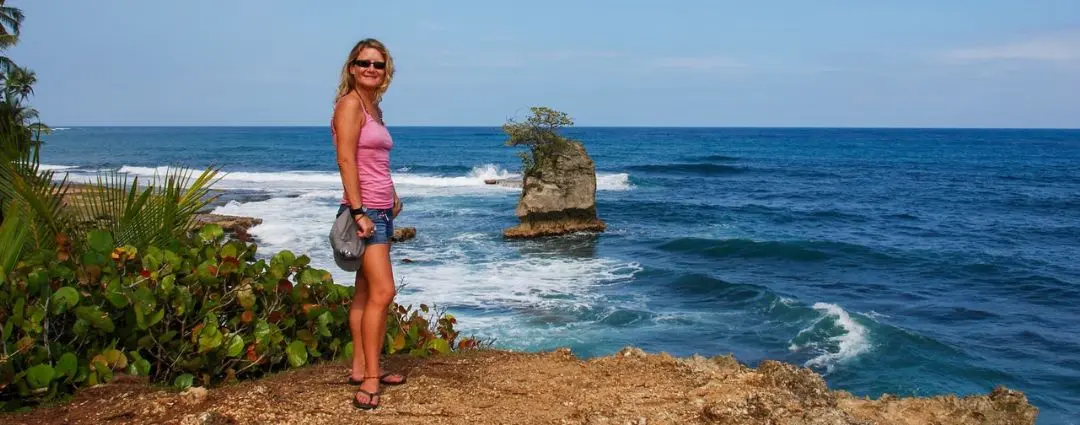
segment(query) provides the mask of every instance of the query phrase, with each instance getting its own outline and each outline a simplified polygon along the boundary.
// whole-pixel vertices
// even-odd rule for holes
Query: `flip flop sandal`
[[[395,374],[391,372],[387,372],[378,377],[381,384],[393,386],[394,385],[401,385],[406,383],[407,378],[403,375],[397,375],[402,377],[400,381],[390,380],[385,379],[390,376]],[[351,385],[361,385],[364,379],[356,380],[350,377],[348,379],[348,383]]]
[[[353,403],[354,407],[364,410],[371,410],[377,408],[381,403],[381,397],[378,391],[374,394],[361,389],[357,393],[364,393],[368,398],[367,403],[363,403],[358,400],[354,393],[353,399]],[[377,397],[379,401],[375,403],[371,403],[377,399]]]
[[[352,398],[352,402],[355,408],[365,410],[371,410],[377,408],[381,403],[381,389],[373,393],[359,388]],[[365,403],[357,400],[356,394],[360,394],[361,393],[367,396],[367,402]],[[350,376],[350,382],[362,382],[367,379],[375,379],[379,377],[365,377],[358,381],[352,380]],[[377,396],[378,398],[378,402],[374,402]]]
[[[400,385],[405,384],[407,380],[406,376],[390,372],[386,372],[379,377],[381,384],[393,386],[394,385]],[[393,375],[400,376],[400,380],[396,381],[394,380],[389,380],[386,378]]]

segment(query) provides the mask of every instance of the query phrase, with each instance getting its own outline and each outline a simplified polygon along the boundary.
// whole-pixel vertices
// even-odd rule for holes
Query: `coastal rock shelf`
[[[206,391],[192,390],[182,394],[129,380],[80,391],[70,403],[0,417],[4,424],[194,423],[443,424],[675,424],[882,425],[951,424],[1034,424],[1037,412],[1022,393],[999,387],[986,395],[909,398],[887,396],[872,400],[828,389],[822,377],[813,371],[774,361],[764,361],[756,368],[745,367],[730,356],[677,358],[663,354],[647,354],[636,348],[627,348],[614,355],[581,361],[565,349],[545,353],[520,353],[484,350],[418,359],[391,355],[386,368],[407,373],[410,381],[405,386],[385,386],[380,409],[370,412],[357,411],[349,404],[356,387],[344,384],[349,370],[344,363],[321,364]]]
[[[513,188],[521,188],[523,185],[523,181],[520,179],[487,179],[483,182],[488,185],[497,185],[502,187]]]

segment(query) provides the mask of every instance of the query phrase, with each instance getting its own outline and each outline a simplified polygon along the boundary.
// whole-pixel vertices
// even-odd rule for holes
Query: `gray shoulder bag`
[[[335,263],[342,269],[350,272],[359,270],[361,267],[361,257],[365,248],[365,241],[357,235],[358,227],[355,221],[347,209],[337,216],[331,228],[329,235],[330,244],[333,252]]]

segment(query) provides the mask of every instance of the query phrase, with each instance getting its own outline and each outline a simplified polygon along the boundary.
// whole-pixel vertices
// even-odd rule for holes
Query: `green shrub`
[[[511,119],[501,127],[508,137],[505,144],[512,147],[525,146],[530,149],[526,152],[522,151],[517,154],[522,159],[522,169],[523,177],[533,176],[545,169],[554,167],[559,153],[565,149],[571,141],[558,133],[562,128],[572,126],[573,121],[568,114],[546,107],[530,107],[531,115],[523,123]]]
[[[139,251],[131,246],[115,247],[112,233],[100,231],[89,232],[86,252],[72,252],[70,242],[59,236],[55,250],[39,250],[26,253],[0,288],[0,343],[0,410],[8,410],[69,394],[78,388],[108,382],[120,373],[148,377],[153,381],[183,388],[193,385],[217,385],[319,361],[349,356],[353,349],[346,319],[354,288],[334,284],[328,272],[309,267],[309,259],[284,250],[267,259],[256,259],[256,245],[225,238],[219,225],[208,225],[188,240]],[[419,310],[395,305],[390,309],[385,353],[407,353],[420,356],[476,347],[475,339],[457,340],[453,317],[421,305]],[[430,320],[420,314],[432,313]]]

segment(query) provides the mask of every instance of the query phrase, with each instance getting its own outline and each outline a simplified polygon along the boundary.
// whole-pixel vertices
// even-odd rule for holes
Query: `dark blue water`
[[[999,384],[1024,391],[1039,409],[1042,424],[1080,423],[1080,296],[1080,130],[688,129],[576,129],[568,133],[585,143],[598,168],[598,210],[610,229],[601,235],[523,242],[503,241],[500,230],[513,224],[516,190],[483,184],[484,178],[513,177],[519,165],[496,128],[392,128],[396,143],[392,159],[398,188],[407,206],[398,224],[418,227],[418,239],[395,247],[394,259],[410,258],[414,263],[394,265],[396,276],[404,281],[403,302],[433,302],[451,309],[465,332],[496,339],[496,346],[539,351],[567,345],[581,356],[607,355],[628,344],[676,355],[732,353],[752,365],[767,357],[809,366],[825,374],[829,385],[865,396],[986,393]],[[235,195],[218,212],[259,216],[266,222],[252,231],[266,250],[289,249],[310,254],[315,264],[332,270],[324,240],[339,190],[331,145],[325,128],[74,128],[50,135],[43,158],[47,164],[70,166],[73,178],[85,179],[93,169],[115,169],[146,176],[171,163],[199,167],[214,163],[230,173],[218,185]]]

